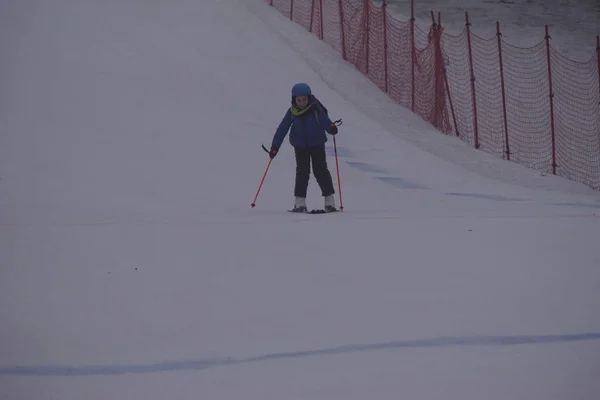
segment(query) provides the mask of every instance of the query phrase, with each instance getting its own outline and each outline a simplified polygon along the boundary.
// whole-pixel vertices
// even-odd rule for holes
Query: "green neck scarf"
[[[312,104],[308,104],[305,108],[301,109],[294,105],[290,108],[292,115],[297,117],[302,115],[309,111],[312,107]]]

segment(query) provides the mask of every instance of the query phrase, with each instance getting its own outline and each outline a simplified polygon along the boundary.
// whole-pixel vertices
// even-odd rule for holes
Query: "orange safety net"
[[[528,48],[517,47],[503,41],[498,24],[496,37],[482,38],[471,31],[467,14],[465,28],[460,35],[449,35],[434,17],[428,31],[421,30],[413,21],[399,21],[387,12],[386,4],[377,5],[369,0],[267,0],[270,5],[326,42],[398,103],[414,112],[443,132],[455,135],[479,149],[544,172],[553,173],[600,189],[600,39],[596,38],[598,50],[586,63],[570,60],[551,47],[549,35],[541,36],[539,44]]]

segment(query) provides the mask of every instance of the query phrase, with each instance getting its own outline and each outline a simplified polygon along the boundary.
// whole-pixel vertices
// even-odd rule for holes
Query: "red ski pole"
[[[273,160],[274,159],[270,159],[268,163],[265,171],[261,181],[254,199],[251,205],[251,206],[253,209],[256,205],[256,201],[257,199],[265,179],[270,166]],[[268,151],[263,145],[263,149],[268,152]]]
[[[338,184],[338,188],[340,200],[340,210],[342,213],[344,209],[343,204],[341,186],[338,158],[336,142],[335,134],[333,136],[334,151],[336,166]],[[336,121],[333,123],[337,125],[342,125],[342,120],[340,119]]]

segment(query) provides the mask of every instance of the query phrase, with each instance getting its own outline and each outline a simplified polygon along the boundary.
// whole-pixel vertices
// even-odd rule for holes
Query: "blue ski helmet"
[[[298,83],[293,86],[292,91],[292,98],[296,97],[297,96],[311,96],[312,94],[311,89],[309,85],[305,83]]]

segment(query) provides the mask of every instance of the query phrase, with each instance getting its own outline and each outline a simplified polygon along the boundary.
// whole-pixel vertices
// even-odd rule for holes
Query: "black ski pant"
[[[327,165],[325,144],[319,146],[304,148],[295,148],[296,168],[296,172],[294,196],[306,198],[310,174],[310,170],[311,160],[314,175],[321,190],[323,196],[328,196],[335,193],[331,175]]]

